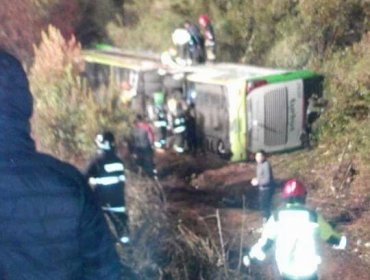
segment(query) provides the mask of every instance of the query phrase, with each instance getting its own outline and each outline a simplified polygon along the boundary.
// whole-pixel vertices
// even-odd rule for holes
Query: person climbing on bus
[[[188,31],[190,35],[189,48],[190,56],[193,63],[194,64],[203,63],[205,62],[204,45],[204,38],[199,29],[197,25],[192,23],[189,21],[185,21],[184,24],[184,28]]]
[[[173,60],[178,64],[183,66],[191,64],[190,47],[191,36],[187,29],[183,27],[178,27],[180,28],[176,28],[172,34],[172,41],[175,46],[176,50],[169,50],[168,52],[171,57],[174,57],[174,59],[171,58],[169,61]],[[171,63],[167,63],[165,64],[169,64]]]
[[[198,17],[198,22],[201,27],[204,39],[204,48],[206,56],[206,61],[211,62],[215,61],[216,57],[216,51],[215,53],[216,47],[216,42],[214,30],[209,17],[207,14],[203,14]]]
[[[135,159],[136,163],[148,176],[152,177],[156,176],[156,171],[154,163],[154,153],[153,149],[154,141],[154,133],[152,128],[148,122],[144,120],[144,117],[140,114],[138,114],[134,122],[134,126],[131,133],[130,149],[132,152]]]
[[[173,129],[174,141],[174,145],[173,147],[176,152],[180,154],[185,152],[186,136],[186,121],[184,111],[182,106],[180,102],[178,102],[177,105],[176,110],[176,114],[173,118]]]
[[[129,243],[129,233],[127,209],[125,205],[125,170],[123,162],[116,153],[114,136],[112,132],[108,131],[97,134],[95,141],[97,148],[97,157],[92,160],[88,166],[85,175],[94,191],[101,207],[107,215],[115,229],[119,242],[124,243]]]
[[[318,279],[318,267],[321,262],[321,258],[318,253],[317,249],[320,237],[336,249],[345,249],[347,242],[346,237],[341,235],[335,231],[329,223],[325,221],[323,217],[315,211],[305,206],[307,193],[306,189],[302,183],[296,179],[290,179],[284,185],[282,192],[282,197],[285,202],[284,206],[276,210],[264,226],[261,237],[256,244],[252,246],[248,254],[243,257],[243,261],[244,265],[249,266],[251,260],[263,261],[266,257],[266,253],[275,243],[275,255],[276,263],[282,279],[307,280],[313,280]]]
[[[262,212],[263,222],[266,222],[270,216],[271,212],[271,208],[272,200],[275,189],[275,182],[273,174],[271,165],[267,158],[265,151],[261,150],[255,154],[255,159],[257,163],[256,177],[252,179],[251,184],[254,186],[258,186],[259,203],[259,207]]]
[[[163,92],[156,92],[153,94],[154,98],[154,122],[153,120],[155,131],[155,139],[154,144],[155,148],[162,149],[166,147],[167,143],[167,129],[168,123],[167,118],[167,114],[164,107],[164,101],[165,97]]]

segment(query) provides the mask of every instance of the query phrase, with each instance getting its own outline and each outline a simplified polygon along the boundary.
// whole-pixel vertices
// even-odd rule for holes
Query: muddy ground
[[[219,246],[224,248],[225,260],[230,268],[237,269],[240,263],[241,250],[247,250],[258,238],[262,220],[257,208],[257,190],[249,183],[255,172],[255,163],[228,163],[210,155],[200,155],[196,156],[186,155],[177,155],[171,152],[157,152],[156,161],[160,181],[165,191],[167,199],[167,210],[174,223],[182,223],[197,233],[212,237]],[[369,244],[362,240],[352,239],[351,233],[352,227],[362,227],[365,232],[370,231],[370,225],[366,221],[370,222],[366,217],[369,209],[362,209],[363,213],[360,221],[360,215],[346,219],[346,212],[330,205],[339,205],[319,195],[312,193],[307,202],[314,208],[319,209],[321,213],[335,225],[338,230],[345,233],[349,240],[347,251],[337,251],[322,243],[322,264],[320,268],[320,279],[356,279],[363,280],[370,279],[370,262],[364,257],[370,248]],[[262,264],[253,264],[249,271],[242,268],[247,279],[276,279],[277,275],[272,255]],[[279,170],[277,165],[281,166],[282,158],[271,158],[273,169]],[[273,201],[276,207],[281,203],[278,190]],[[280,183],[288,178],[281,177],[275,171],[275,176]],[[288,174],[290,172],[280,172]]]

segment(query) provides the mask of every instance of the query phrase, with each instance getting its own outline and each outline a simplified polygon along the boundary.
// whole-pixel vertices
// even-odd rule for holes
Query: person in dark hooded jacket
[[[103,279],[121,279],[119,259],[115,251],[114,242],[103,216],[84,177],[77,169],[50,156],[37,152],[35,148],[34,142],[30,136],[30,120],[33,108],[33,102],[26,75],[20,63],[15,57],[4,51],[0,51],[0,127],[1,131],[0,160],[0,279],[15,280],[19,279],[56,280]]]

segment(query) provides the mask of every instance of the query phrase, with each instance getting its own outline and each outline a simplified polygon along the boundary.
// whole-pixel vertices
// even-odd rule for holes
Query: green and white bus
[[[106,89],[112,89],[119,92],[122,101],[129,103],[134,111],[138,113],[146,114],[147,103],[151,100],[153,93],[161,91],[163,87],[163,77],[158,72],[161,66],[160,62],[160,58],[153,55],[139,55],[135,53],[125,52],[121,50],[105,46],[102,49],[83,50],[83,58],[86,64],[85,69],[85,75],[89,87],[95,92],[96,96],[104,96]]]
[[[268,152],[281,152],[302,147],[307,143],[307,106],[312,95],[318,98],[322,97],[322,85],[323,77],[311,71],[305,70],[283,70],[236,64],[219,63],[206,71],[201,71],[187,76],[187,101],[195,104],[196,112],[198,133],[201,137],[200,143],[210,151],[227,157],[232,161],[240,161],[248,159],[248,154],[261,150]]]

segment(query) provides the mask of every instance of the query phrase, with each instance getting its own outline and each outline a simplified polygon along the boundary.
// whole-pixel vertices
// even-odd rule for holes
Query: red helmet
[[[282,192],[282,197],[285,199],[290,198],[294,198],[303,197],[307,194],[306,189],[301,182],[295,179],[289,179],[284,185]]]
[[[199,25],[205,28],[205,27],[209,24],[210,20],[207,14],[203,14],[198,17],[198,21]]]

